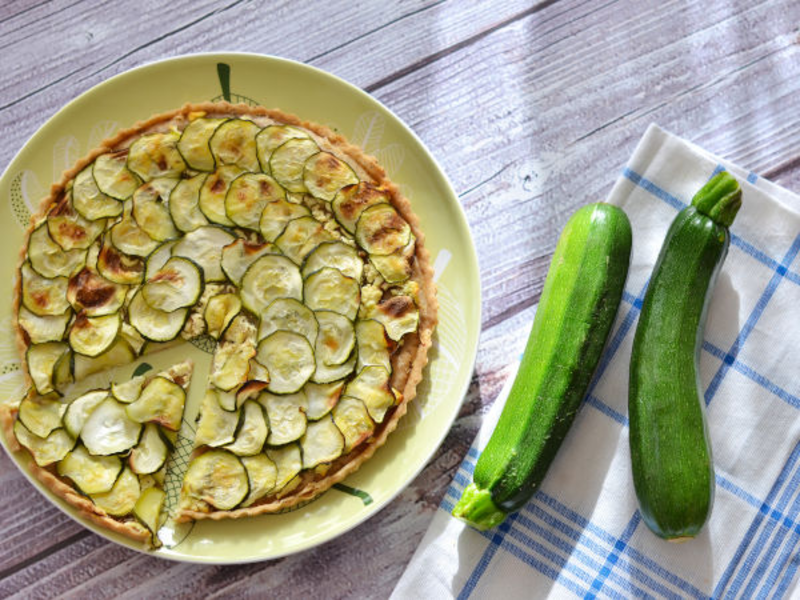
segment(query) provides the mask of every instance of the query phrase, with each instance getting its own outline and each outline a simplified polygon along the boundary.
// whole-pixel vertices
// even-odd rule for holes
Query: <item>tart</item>
[[[182,417],[192,365],[184,362],[155,376],[141,376],[77,395],[72,388],[94,373],[110,373],[148,353],[183,343],[204,343],[211,351],[208,381],[195,381],[202,393],[192,456],[184,475],[176,520],[236,518],[279,511],[314,498],[354,471],[380,447],[405,413],[421,379],[436,320],[437,305],[430,263],[416,215],[377,162],[325,127],[276,110],[220,102],[191,105],[150,118],[104,142],[63,176],[34,216],[21,255],[15,299],[18,345],[31,391],[19,405],[1,414],[10,438],[32,455],[35,473],[51,489],[98,523],[154,545],[163,505],[163,471]],[[94,471],[105,475],[100,490],[85,482]]]

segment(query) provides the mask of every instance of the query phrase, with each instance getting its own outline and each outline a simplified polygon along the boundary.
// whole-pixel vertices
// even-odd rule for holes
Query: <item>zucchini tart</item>
[[[3,421],[9,437],[32,456],[34,472],[50,489],[102,525],[157,546],[156,529],[164,518],[164,470],[183,416],[192,363],[186,361],[156,375],[144,375],[77,395],[72,387],[93,373],[104,373],[162,348],[201,340],[211,352],[208,381],[195,381],[202,391],[193,449],[174,516],[179,520],[235,518],[279,511],[312,499],[360,467],[396,427],[421,380],[436,319],[437,306],[431,268],[416,215],[377,162],[331,130],[280,111],[221,102],[190,105],[148,119],[106,141],[62,176],[33,218],[20,259],[15,299],[18,345],[31,391],[17,407],[4,409]]]

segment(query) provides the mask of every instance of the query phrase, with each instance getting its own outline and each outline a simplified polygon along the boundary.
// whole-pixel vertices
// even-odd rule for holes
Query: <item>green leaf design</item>
[[[138,365],[134,371],[133,376],[134,378],[139,376],[153,369],[152,365],[146,363],[142,363]]]
[[[340,483],[337,483],[332,486],[333,488],[350,495],[360,498],[365,506],[370,505],[373,501],[372,497],[366,492],[362,490],[345,485]]]
[[[207,353],[212,354],[216,348],[217,342],[214,338],[206,334],[204,334],[190,339],[189,342],[202,351]]]
[[[22,190],[22,180],[25,173],[21,172],[12,179],[10,194],[10,202],[12,213],[21,227],[27,228],[30,222],[31,214],[25,202]]]

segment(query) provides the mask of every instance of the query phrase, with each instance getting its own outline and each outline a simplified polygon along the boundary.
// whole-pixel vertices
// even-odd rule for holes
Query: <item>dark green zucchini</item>
[[[522,507],[538,488],[569,429],[586,393],[617,313],[629,267],[632,234],[628,218],[621,209],[607,204],[593,204],[580,209],[570,218],[558,242],[521,364],[500,418],[487,446],[477,461],[472,483],[466,489],[452,513],[478,529],[488,529],[498,524],[510,513]]]
[[[630,444],[634,484],[644,520],[651,530],[664,539],[677,540],[693,537],[700,531],[711,512],[715,482],[711,451],[706,429],[704,397],[699,385],[698,365],[707,308],[717,275],[726,255],[730,239],[728,230],[741,204],[741,192],[735,179],[725,171],[711,179],[694,197],[691,205],[680,212],[669,228],[646,293],[634,340],[630,369],[629,394]]]

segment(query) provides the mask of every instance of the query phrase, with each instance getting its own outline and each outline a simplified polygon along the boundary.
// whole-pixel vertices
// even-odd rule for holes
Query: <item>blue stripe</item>
[[[754,172],[750,172],[747,177],[746,180],[751,184],[755,184],[757,181],[759,176],[755,173]]]
[[[490,542],[458,597],[459,600],[466,600],[471,595],[495,554],[502,543],[503,539],[510,529],[516,515],[512,514],[507,520],[500,524],[490,538]]]
[[[800,562],[800,552],[797,552],[793,557],[789,564],[785,574],[780,583],[777,589],[774,597],[779,598],[784,598],[789,586],[793,580],[799,564]]]
[[[758,594],[758,598],[766,598],[768,594],[775,584],[779,575],[790,563],[791,553],[797,549],[798,538],[800,540],[800,525],[795,525],[790,528],[789,538],[763,585]],[[800,499],[796,499],[788,518],[796,521],[797,516],[800,511]],[[783,532],[780,537],[783,537]]]
[[[624,427],[628,427],[628,421],[627,417],[609,406],[594,396],[591,395],[586,397],[585,402],[590,406],[591,406],[620,424]]]
[[[715,476],[716,482],[721,488],[749,504],[756,509],[760,509],[765,504],[763,502],[743,489],[721,475],[717,473]]]
[[[591,590],[584,598],[595,600],[596,594],[601,591],[606,579],[619,559],[619,555],[623,552],[636,529],[641,519],[639,511],[637,509],[620,537],[615,543],[606,560],[605,564],[596,577],[591,586]]]

